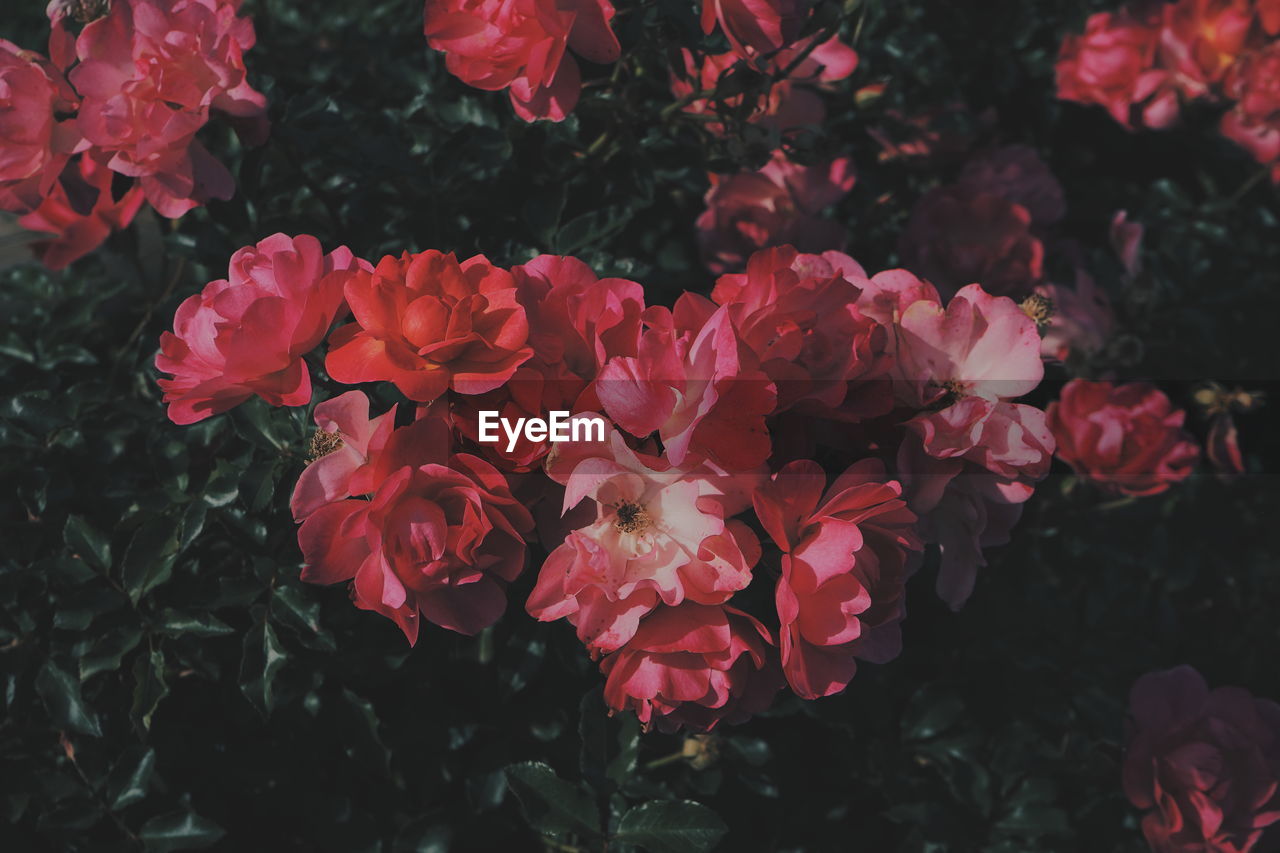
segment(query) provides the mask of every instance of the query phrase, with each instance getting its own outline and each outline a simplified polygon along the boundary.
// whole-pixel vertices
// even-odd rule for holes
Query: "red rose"
[[[36,240],[31,247],[42,263],[51,270],[60,270],[98,248],[113,231],[127,228],[145,201],[142,189],[136,185],[129,188],[117,199],[113,192],[113,172],[87,152],[68,165],[37,209],[20,218],[19,224],[31,231],[48,233],[49,237]]]
[[[1223,134],[1248,150],[1259,163],[1274,164],[1273,180],[1280,183],[1280,41],[1276,41],[1257,53],[1244,57],[1229,73],[1226,85],[1228,94],[1237,100],[1236,106],[1222,117],[1221,128]]]
[[[1030,291],[1042,276],[1044,251],[1042,243],[1030,232],[1032,217],[1026,208],[998,195],[976,189],[968,184],[936,188],[925,194],[914,207],[902,237],[900,249],[904,266],[933,283],[945,297],[971,283],[980,284],[988,293],[999,296],[1020,296]]]
[[[163,215],[173,219],[211,198],[229,199],[235,188],[231,174],[194,138],[215,110],[234,118],[255,142],[266,133],[266,99],[248,84],[242,53],[253,46],[255,37],[251,20],[237,16],[239,0],[115,0],[107,14],[87,24],[76,38],[66,30],[65,9],[55,6],[52,41],[55,62],[69,71],[69,80],[83,99],[76,121],[81,134],[98,149],[110,156],[110,169],[137,178],[150,203]]]
[[[826,475],[818,464],[804,459],[787,465],[754,498],[756,512],[768,534],[783,552],[782,573],[776,588],[783,670],[792,689],[803,698],[818,698],[844,690],[855,673],[858,657],[880,663],[893,659],[901,649],[899,623],[904,615],[904,587],[908,571],[908,552],[923,548],[912,528],[917,517],[907,509],[900,484],[886,477],[882,462],[870,458],[852,466],[824,493]]]
[[[76,97],[58,70],[43,57],[0,38],[0,209],[24,214],[34,209],[51,189],[71,153],[79,146],[81,140],[72,120],[57,120],[56,114],[75,110]]]
[[[1212,88],[1221,82],[1228,68],[1244,53],[1259,44],[1259,33],[1254,27],[1256,13],[1253,0],[1180,0],[1164,7],[1161,33],[1160,60],[1172,73],[1171,81],[1186,98],[1197,98],[1212,94]]]
[[[1188,665],[1143,675],[1130,690],[1129,741],[1123,769],[1124,791],[1135,806],[1148,811],[1141,823],[1144,835],[1155,853],[1242,853],[1271,848],[1280,838],[1271,828],[1280,817],[1280,705],[1255,697],[1240,687],[1221,687],[1210,691],[1201,675]]]
[[[1156,53],[1160,36],[1158,11],[1140,14],[1126,8],[1117,13],[1099,12],[1088,17],[1084,35],[1067,35],[1062,44],[1056,68],[1058,95],[1061,99],[1104,106],[1121,125],[1131,127],[1130,113],[1132,105],[1145,103],[1142,122],[1151,127],[1165,127],[1176,118],[1178,107],[1175,90],[1167,87],[1169,72],[1156,67]]]
[[[749,261],[746,274],[727,274],[719,278],[711,295],[715,303],[729,306],[730,317],[744,343],[756,353],[761,368],[775,383],[779,397],[775,413],[803,404],[831,411],[845,403],[852,381],[861,380],[882,391],[874,400],[860,398],[863,418],[887,413],[892,406],[888,381],[870,382],[888,374],[887,337],[884,327],[862,314],[857,305],[865,273],[847,257],[834,252],[821,256],[799,254],[790,246],[756,252]],[[851,265],[845,271],[830,263],[837,258]]]
[[[533,353],[527,345],[528,331],[525,309],[518,303],[516,285],[510,273],[492,265],[481,255],[459,263],[453,255],[431,250],[423,253],[384,257],[374,270],[354,270],[347,279],[344,291],[355,321],[334,331],[325,367],[335,380],[349,384],[373,381],[392,381],[409,399],[428,403],[450,389],[462,394],[480,394],[503,385]]]
[[[665,731],[685,726],[708,731],[720,722],[740,722],[768,707],[781,684],[775,652],[768,631],[755,619],[728,606],[711,606],[687,602],[676,607],[662,607],[641,621],[638,630],[625,646],[604,658],[600,667],[606,678],[603,698],[614,710],[632,709],[646,728],[656,724]]]
[[[573,110],[581,90],[580,71],[567,49],[594,63],[609,63],[617,60],[621,49],[610,27],[615,8],[606,0],[522,0],[513,3],[496,0],[427,0],[424,29],[430,47],[445,52],[448,71],[470,85],[492,91],[507,88],[516,114],[527,121],[543,118],[560,121]]]
[[[712,272],[721,273],[741,268],[751,253],[766,247],[791,244],[802,251],[817,252],[842,249],[845,242],[845,229],[835,221],[821,218],[818,213],[850,192],[856,180],[850,158],[839,158],[824,166],[806,167],[791,163],[780,150],[762,170],[724,177],[712,175],[712,188],[705,195],[706,209],[695,222],[703,261]]]
[[[478,440],[478,412],[495,411],[512,422],[524,417],[544,417],[548,411],[586,412],[600,409],[593,383],[604,362],[613,355],[634,356],[638,347],[644,303],[644,289],[639,283],[619,278],[599,279],[589,266],[575,258],[543,255],[511,270],[530,328],[529,344],[534,353],[503,386],[487,393],[454,400],[453,414],[457,428],[472,441]],[[508,452],[504,443],[478,445],[486,458],[505,469],[526,470],[544,457],[552,447],[548,440],[531,441],[521,434],[513,451]]]
[[[257,394],[272,405],[305,406],[311,398],[311,377],[302,357],[320,343],[342,305],[345,272],[360,264],[344,246],[326,255],[315,237],[277,234],[238,251],[231,259],[229,278],[209,283],[200,294],[191,296],[178,307],[174,320],[174,333],[162,333],[156,368],[174,377],[159,379],[172,421],[187,425],[227,410]]]
[[[467,454],[449,455],[448,425],[430,415],[394,432],[372,461],[372,467],[360,482],[374,491],[365,498],[345,499],[326,504],[305,517],[297,536],[305,561],[302,580],[325,584],[353,580],[353,600],[359,608],[376,611],[395,621],[413,645],[419,632],[419,614],[436,625],[471,635],[496,622],[505,608],[505,586],[523,571],[526,533],[533,527],[530,514],[513,496],[503,475],[483,460]]]
[[[646,327],[637,357],[613,357],[600,372],[596,392],[606,414],[620,427],[640,439],[657,431],[668,459],[674,465],[686,465],[686,459],[710,459],[730,471],[746,471],[761,465],[770,455],[770,439],[765,419],[776,407],[776,390],[768,376],[757,367],[755,354],[739,340],[726,306],[708,313],[688,293],[677,301],[674,313],[656,305],[646,311]]]
[[[1189,476],[1199,454],[1198,447],[1183,429],[1185,411],[1174,409],[1164,393],[1148,383],[1130,383],[1122,385],[1076,379],[1064,385],[1059,400],[1048,406],[1048,421],[1057,443],[1057,455],[1080,475],[1108,491],[1133,496],[1155,495]]]

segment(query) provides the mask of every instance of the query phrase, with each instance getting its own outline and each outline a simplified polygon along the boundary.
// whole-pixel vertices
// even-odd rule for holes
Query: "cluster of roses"
[[[1210,690],[1202,676],[1189,665],[1143,675],[1131,689],[1128,745],[1123,768],[1123,787],[1132,804],[1147,811],[1142,822],[1143,833],[1155,853],[1265,853],[1280,845],[1280,704],[1252,696],[1247,690],[1233,686]]]
[[[315,238],[276,235],[235,253],[228,275],[182,303],[156,360],[171,419],[190,424],[258,395],[272,405],[306,406],[313,394],[305,355],[327,339],[324,370],[338,384],[390,383],[412,404],[373,414],[364,391],[349,390],[317,405],[314,455],[292,495],[307,581],[350,584],[355,605],[387,615],[415,642],[422,620],[470,634],[497,621],[532,542],[547,552],[526,607],[540,621],[566,619],[601,666],[611,707],[634,710],[646,724],[705,728],[764,709],[784,682],[810,699],[843,690],[860,660],[887,661],[899,652],[905,582],[927,542],[942,548],[938,591],[953,608],[965,603],[987,547],[1005,542],[1036,482],[1047,474],[1054,445],[1043,411],[1013,401],[1038,386],[1043,372],[1037,324],[1012,300],[970,285],[944,301],[933,286],[900,269],[871,276],[845,254],[804,255],[786,246],[755,253],[743,273],[720,276],[709,298],[685,292],[671,308],[647,304],[640,283],[597,276],[576,258],[543,256],[510,269],[431,251],[366,262],[341,249],[325,254]],[[560,411],[602,423],[604,436],[553,444],[527,432],[514,444],[480,442],[479,412],[515,419]]]
[[[239,0],[56,0],[48,8],[52,27],[47,58],[0,39],[0,209],[21,214],[19,222],[26,229],[51,235],[35,244],[36,252],[49,268],[60,269],[99,246],[114,229],[126,228],[145,201],[163,216],[175,218],[212,198],[228,199],[235,189],[231,174],[195,137],[214,112],[228,116],[246,141],[261,142],[267,131],[265,98],[246,83],[242,53],[255,43],[252,22],[238,15]]]
[[[1272,166],[1272,179],[1280,184],[1280,38],[1280,0],[1138,0],[1114,13],[1104,12],[1089,16],[1084,35],[1069,35],[1063,42],[1057,66],[1058,97],[1068,100],[1101,105],[1124,127],[1166,128],[1176,121],[1184,102],[1200,99],[1234,102],[1219,125],[1223,134],[1249,151],[1260,163]]]
[[[805,0],[702,0],[702,26],[710,34],[718,24],[732,48],[725,53],[701,54],[684,48],[671,76],[671,89],[684,111],[705,121],[707,131],[723,135],[728,121],[750,125],[780,142],[800,128],[821,126],[826,115],[821,90],[853,73],[858,61],[857,52],[834,37],[800,36],[811,9]],[[426,4],[425,31],[430,46],[444,52],[449,71],[470,85],[487,90],[507,89],[516,113],[525,120],[562,120],[575,106],[583,84],[574,54],[596,64],[612,63],[620,57],[620,45],[609,24],[616,12],[608,0],[530,0],[517,4],[488,0],[433,0]],[[752,251],[786,243],[808,252],[843,247],[843,229],[817,215],[852,189],[855,179],[851,160],[845,156],[808,167],[791,162],[779,146],[765,167],[728,176],[711,175],[706,210],[697,223],[703,259],[714,273],[740,270]],[[735,75],[764,81],[763,89],[732,84]]]
[[[616,12],[609,0],[521,0],[515,3],[498,0],[430,0],[425,4],[424,29],[429,46],[445,53],[448,71],[469,85],[491,91],[507,89],[516,114],[528,122],[539,119],[562,120],[574,109],[582,88],[581,72],[574,55],[594,64],[608,64],[619,60],[620,47],[611,25]],[[796,42],[811,11],[810,0],[702,0],[701,25],[708,35],[718,27],[732,46],[731,56],[754,61],[768,57]],[[722,57],[708,63],[724,62]]]
[[[845,156],[806,166],[792,161],[782,147],[776,147],[764,167],[728,175],[709,174],[710,188],[704,199],[707,208],[695,223],[703,262],[715,274],[740,270],[752,251],[787,243],[809,253],[844,247],[845,229],[819,214],[849,193],[856,181],[852,159]],[[708,119],[705,128],[715,134],[726,134],[726,120],[735,119],[773,133],[772,140],[779,145],[798,129],[821,127],[826,109],[820,91],[852,74],[858,63],[857,53],[835,37],[818,44],[810,37],[780,51],[746,60],[734,52],[697,58],[687,49],[683,51],[684,73],[672,73],[672,89],[685,111]],[[763,76],[767,85],[755,95],[738,92],[735,85],[725,87],[733,94],[721,95],[721,85],[746,66]]]

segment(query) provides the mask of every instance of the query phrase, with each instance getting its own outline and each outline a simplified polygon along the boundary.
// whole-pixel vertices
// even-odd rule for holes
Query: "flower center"
[[[940,383],[930,383],[942,392],[940,396],[935,399],[926,407],[926,411],[940,411],[947,408],[967,395],[965,385],[957,380],[947,380]]]
[[[110,0],[68,0],[65,5],[67,12],[77,23],[86,24],[105,16],[110,8]]]
[[[317,430],[311,439],[308,457],[308,462],[314,461],[335,452],[343,446],[343,441],[336,433],[332,433],[322,430]]]
[[[1048,326],[1054,313],[1054,305],[1052,300],[1040,294],[1030,294],[1019,304],[1022,311],[1035,322],[1038,329],[1043,329]]]
[[[630,502],[622,502],[616,510],[615,528],[624,533],[642,533],[652,525],[652,520],[646,509],[641,505]]]

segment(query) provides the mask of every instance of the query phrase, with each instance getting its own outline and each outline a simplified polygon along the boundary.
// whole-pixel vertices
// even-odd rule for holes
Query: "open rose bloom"
[[[1173,407],[1167,396],[1155,387],[1145,383],[1116,384],[1073,379],[1062,390],[1060,399],[1048,408],[1049,425],[1057,439],[1058,455],[1083,478],[1112,493],[1134,496],[1155,495],[1189,476],[1199,456],[1199,447],[1182,428],[1186,412]]]
[[[507,89],[516,114],[527,122],[542,118],[560,122],[573,110],[582,89],[581,73],[575,55],[595,64],[608,64],[617,60],[621,50],[610,23],[616,12],[608,0],[516,0],[428,0],[425,7],[425,33],[430,47],[444,52],[448,71],[466,83],[484,90]]]

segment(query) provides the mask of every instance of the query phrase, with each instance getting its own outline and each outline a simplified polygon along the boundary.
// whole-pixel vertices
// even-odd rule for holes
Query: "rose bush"
[[[0,835],[12,850],[325,849],[828,850],[1137,851],[1148,813],[1181,842],[1267,848],[1265,780],[1246,750],[1180,752],[1152,766],[1151,805],[1134,806],[1122,785],[1124,696],[1135,674],[1186,659],[1220,682],[1275,699],[1275,517],[1273,373],[1277,204],[1265,164],[1220,134],[1224,115],[1265,136],[1270,2],[1161,3],[1153,63],[1165,82],[1129,110],[1130,133],[1103,109],[1054,102],[1057,46],[1109,3],[877,4],[721,5],[709,35],[698,3],[622,3],[605,22],[618,56],[600,64],[587,51],[612,42],[591,10],[571,3],[506,5],[514,17],[542,10],[548,51],[562,49],[547,109],[577,68],[576,104],[561,121],[527,121],[512,109],[518,81],[494,91],[469,84],[451,65],[537,61],[456,29],[458,60],[424,42],[422,8],[395,2],[221,5],[208,31],[187,5],[58,0],[58,46],[40,4],[6,7],[1,36],[55,58],[127,5],[136,32],[109,43],[156,65],[160,87],[236,77],[217,27],[255,16],[244,76],[270,105],[271,137],[254,147],[253,120],[213,108],[193,138],[234,177],[235,194],[162,217],[106,144],[57,149],[57,128],[78,126],[80,102],[25,101],[10,141],[23,170],[51,127],[34,210],[1,217],[0,427],[0,655],[4,671]],[[1088,485],[1059,454],[1045,412],[1072,379],[1155,386],[1177,414],[1180,477],[1196,444],[1212,477],[1184,476],[1145,501]],[[937,228],[922,249],[958,268],[973,254],[976,281],[907,265],[899,242],[921,200],[944,192],[1027,213],[1015,243],[1041,245],[1040,273],[1004,291],[1005,231],[961,214]],[[726,212],[725,273],[707,273],[696,227],[708,190],[764,169],[795,174]],[[605,421],[607,441],[481,440],[481,412],[529,421],[559,410]],[[178,100],[146,103],[151,71],[110,59],[140,117],[187,110]],[[21,56],[22,96],[77,71]],[[1159,452],[1152,420],[1117,418],[1132,447]],[[1178,121],[1155,134],[1143,113],[1176,104]],[[753,28],[786,46],[753,47]]]

